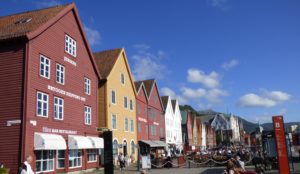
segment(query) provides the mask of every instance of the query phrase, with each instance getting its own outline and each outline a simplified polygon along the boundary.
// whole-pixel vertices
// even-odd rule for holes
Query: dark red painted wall
[[[193,121],[193,117],[190,112],[188,112],[187,119],[187,128],[188,136],[187,134],[188,138],[188,142],[191,146],[193,143],[193,131],[192,127]]]
[[[20,40],[15,40],[17,41],[0,42],[0,163],[4,163],[4,167],[10,168],[11,173],[17,173],[18,168],[20,159],[21,145],[21,124],[17,124],[7,127],[7,121],[12,120],[22,120],[22,113],[23,107],[22,103],[23,91],[24,64],[25,42]]]
[[[136,110],[137,114],[136,115],[137,119],[137,123],[141,125],[141,130],[140,133],[137,127],[138,134],[137,135],[138,140],[148,140],[148,135],[146,131],[147,127],[145,126],[148,125],[147,108],[147,97],[143,87],[139,90],[136,100],[137,104]],[[138,108],[139,106],[139,110],[138,112]]]
[[[97,106],[97,90],[98,80],[94,70],[86,47],[77,22],[73,12],[70,12],[63,17],[40,35],[29,42],[29,65],[28,76],[27,99],[26,125],[25,144],[25,155],[31,154],[30,155],[34,156],[34,132],[43,132],[43,127],[68,130],[77,131],[77,135],[87,136],[97,136],[96,128],[98,123]],[[47,118],[36,116],[36,106],[37,90],[49,94],[49,113]],[[39,76],[39,56],[41,54],[47,57],[51,60],[50,80]],[[54,103],[53,105],[54,95],[64,99],[64,120],[62,121],[54,119]],[[77,55],[76,58],[64,52],[65,34],[67,34],[77,41]],[[65,68],[65,84],[63,85],[56,83],[56,63],[62,64]],[[48,89],[48,85],[52,86],[77,95],[86,98],[86,101],[81,101],[52,91]],[[92,109],[92,125],[84,125],[84,106],[90,106]],[[91,95],[86,95],[84,92],[84,77],[91,79]],[[76,62],[77,66],[75,66],[63,60],[66,57]],[[88,164],[83,160],[82,168],[77,168],[73,170],[79,170],[88,168]],[[36,121],[37,125],[35,126],[29,122],[32,121]],[[62,134],[65,139],[69,139],[67,134]],[[35,168],[35,163],[32,167]]]
[[[165,122],[162,105],[160,101],[160,97],[157,89],[156,82],[155,85],[152,90],[150,97],[149,95],[148,106],[148,112],[150,108],[152,109],[155,116],[153,117],[149,117],[149,111],[148,113],[149,131],[149,139],[152,140],[160,140],[160,138],[165,138]],[[155,125],[156,127],[156,134],[155,136],[151,135],[150,130],[150,125]],[[163,130],[162,137],[160,134],[160,128],[164,129]]]

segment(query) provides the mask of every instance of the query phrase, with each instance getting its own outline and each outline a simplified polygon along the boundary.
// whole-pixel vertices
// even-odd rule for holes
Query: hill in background
[[[207,110],[197,111],[192,107],[189,105],[185,105],[181,106],[180,104],[180,110],[188,110],[192,112],[193,113],[198,116],[201,115],[208,115],[217,114],[222,112],[218,112],[211,110]],[[258,123],[254,123],[249,121],[245,119],[240,116],[238,116],[234,115],[237,117],[242,121],[244,126],[244,130],[248,133],[255,131],[258,126]],[[265,129],[263,130],[273,130],[273,123],[264,123],[260,125]],[[299,125],[300,127],[300,122],[287,122],[289,123],[285,123],[285,128],[287,129],[289,126],[294,125]],[[226,116],[228,114],[222,113],[223,114]]]

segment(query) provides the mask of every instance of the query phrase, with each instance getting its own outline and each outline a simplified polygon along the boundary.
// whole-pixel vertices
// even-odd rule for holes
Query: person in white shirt
[[[34,174],[33,170],[32,169],[30,164],[32,163],[32,156],[30,155],[29,154],[26,158],[26,160],[23,164],[21,172],[21,174]]]

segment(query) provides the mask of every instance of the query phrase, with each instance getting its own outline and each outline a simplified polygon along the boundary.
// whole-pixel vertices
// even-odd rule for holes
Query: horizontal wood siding
[[[98,80],[91,61],[77,22],[74,15],[73,11],[70,11],[53,25],[38,36],[29,42],[29,66],[28,79],[27,102],[26,124],[27,124],[25,144],[25,154],[31,154],[34,158],[34,132],[43,132],[43,127],[76,131],[76,135],[89,136],[97,136],[96,128],[99,126],[97,109],[98,89]],[[49,112],[47,118],[36,116],[36,110],[37,90],[49,94]],[[50,73],[51,74],[50,79],[43,78],[39,74],[39,60],[41,54],[47,57],[51,60]],[[64,99],[64,120],[54,120],[54,97],[56,96]],[[64,51],[65,37],[65,33],[76,40],[77,48],[77,56],[73,57]],[[56,82],[56,63],[62,64],[65,68],[65,84],[61,85]],[[86,101],[78,100],[55,92],[48,89],[48,85],[50,85],[57,88],[77,95],[86,98]],[[92,108],[92,125],[85,125],[84,120],[84,106],[88,106]],[[91,80],[91,95],[84,94],[84,80],[85,76]],[[63,60],[65,56],[66,57],[77,63],[77,67]],[[68,134],[61,134],[67,141],[68,137]],[[30,123],[30,121],[36,121],[36,126]],[[35,169],[35,164],[33,164],[33,169]],[[81,168],[77,168],[76,170],[81,170]]]
[[[18,167],[20,160],[20,154],[21,148],[20,149],[21,134],[21,124],[16,124],[11,126],[7,126],[7,120],[22,120],[22,109],[23,83],[24,61],[25,43],[21,41],[18,41],[12,42],[0,43],[0,143],[0,162],[4,164],[4,167],[10,168],[11,173],[17,173]]]

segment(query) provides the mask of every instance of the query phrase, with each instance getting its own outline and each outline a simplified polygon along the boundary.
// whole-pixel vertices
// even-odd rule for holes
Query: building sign
[[[153,122],[154,125],[159,126],[159,123],[155,122]]]
[[[42,131],[46,133],[52,133],[67,134],[73,134],[73,135],[77,134],[77,131],[70,130],[60,129],[50,128],[46,127],[42,127]]]
[[[147,120],[144,118],[142,118],[138,117],[138,119],[139,121],[147,123]]]
[[[79,96],[70,92],[65,91],[61,89],[54,87],[50,85],[48,85],[48,90],[50,90],[58,93],[69,97],[75,99],[85,102],[86,100],[86,98],[84,97]]]
[[[288,159],[288,156],[286,142],[285,132],[284,127],[283,116],[274,116],[272,117],[273,121],[273,124],[275,136],[277,149],[279,167],[280,173],[290,174]]]
[[[64,57],[64,61],[69,63],[74,66],[77,66],[77,63],[74,61],[66,57]]]

